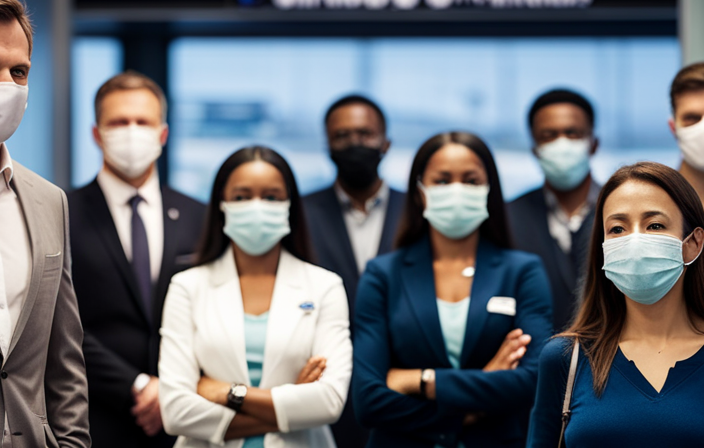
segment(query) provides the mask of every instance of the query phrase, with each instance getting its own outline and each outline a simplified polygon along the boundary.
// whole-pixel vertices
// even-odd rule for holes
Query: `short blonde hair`
[[[167,110],[167,101],[164,93],[157,83],[148,77],[142,74],[132,70],[128,70],[111,78],[100,87],[96,95],[94,102],[95,116],[96,124],[99,122],[102,110],[102,103],[105,97],[111,93],[118,91],[143,89],[147,89],[155,95],[159,101],[161,106],[161,114],[162,122],[166,122]]]
[[[9,23],[16,19],[27,37],[29,49],[29,56],[31,57],[33,46],[33,29],[27,13],[27,9],[24,3],[17,0],[0,0],[0,23]]]

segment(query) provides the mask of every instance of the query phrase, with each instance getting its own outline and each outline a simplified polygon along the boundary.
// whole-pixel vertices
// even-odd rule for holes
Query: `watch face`
[[[247,391],[247,387],[243,385],[238,385],[233,388],[233,395],[237,397],[243,397],[246,395]]]
[[[434,379],[434,371],[430,370],[427,370],[423,372],[422,377],[422,379],[425,383]]]

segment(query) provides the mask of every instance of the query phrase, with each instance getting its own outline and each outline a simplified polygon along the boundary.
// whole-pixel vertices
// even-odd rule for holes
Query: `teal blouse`
[[[437,306],[447,355],[451,364],[455,369],[459,369],[461,356],[465,335],[469,308],[470,298],[468,297],[454,304],[437,298]],[[457,448],[464,448],[464,445],[460,442]],[[438,444],[435,448],[441,448]]]
[[[258,316],[245,314],[244,324],[245,334],[246,356],[248,371],[252,387],[258,387],[261,381],[266,339],[266,333],[269,314],[270,313],[266,312]],[[246,438],[244,443],[243,448],[264,448],[264,435]]]

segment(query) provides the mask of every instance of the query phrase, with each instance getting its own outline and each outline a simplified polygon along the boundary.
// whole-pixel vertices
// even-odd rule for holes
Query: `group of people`
[[[422,143],[413,160],[406,194],[392,189],[378,176],[378,165],[391,146],[383,110],[368,98],[352,94],[333,103],[323,119],[329,152],[339,174],[331,187],[301,198],[289,163],[273,149],[255,145],[236,150],[219,168],[206,206],[159,183],[156,162],[169,135],[166,98],[156,82],[136,72],[126,72],[109,79],[96,93],[93,135],[104,161],[95,181],[67,195],[11,159],[6,142],[19,126],[27,103],[33,31],[19,0],[0,0],[0,403],[2,447],[238,447],[442,448],[501,447],[699,446],[704,435],[701,424],[704,353],[704,207],[704,62],[683,68],[671,84],[672,130],[684,157],[679,171],[648,161],[621,168],[601,187],[591,177],[589,160],[599,147],[593,106],[579,93],[559,88],[540,95],[527,114],[534,153],[545,175],[545,184],[506,205],[492,151],[477,134],[445,131]]]

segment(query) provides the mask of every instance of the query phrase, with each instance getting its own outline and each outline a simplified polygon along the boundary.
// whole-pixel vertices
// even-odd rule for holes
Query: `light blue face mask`
[[[584,181],[590,171],[589,159],[591,143],[591,139],[581,139],[577,140],[561,137],[553,141],[542,145],[536,148],[539,163],[549,184],[558,191],[568,191],[575,188]]]
[[[694,262],[698,257],[687,263],[683,263],[683,241],[671,236],[652,234],[634,233],[627,236],[607,240],[602,245],[604,253],[604,264],[603,269],[607,278],[613,282],[616,287],[630,299],[641,304],[650,305],[659,301],[670,291],[682,274],[684,267]]]
[[[429,222],[431,226],[445,236],[451,239],[460,239],[472,234],[489,216],[487,206],[489,185],[472,185],[456,183],[426,187],[419,180],[418,187],[425,195],[426,205],[423,215]]]
[[[238,247],[246,253],[253,256],[263,255],[272,249],[282,238],[290,233],[289,219],[290,201],[265,201],[257,199],[247,201],[221,202],[220,207],[225,216],[225,224],[223,231]]]

